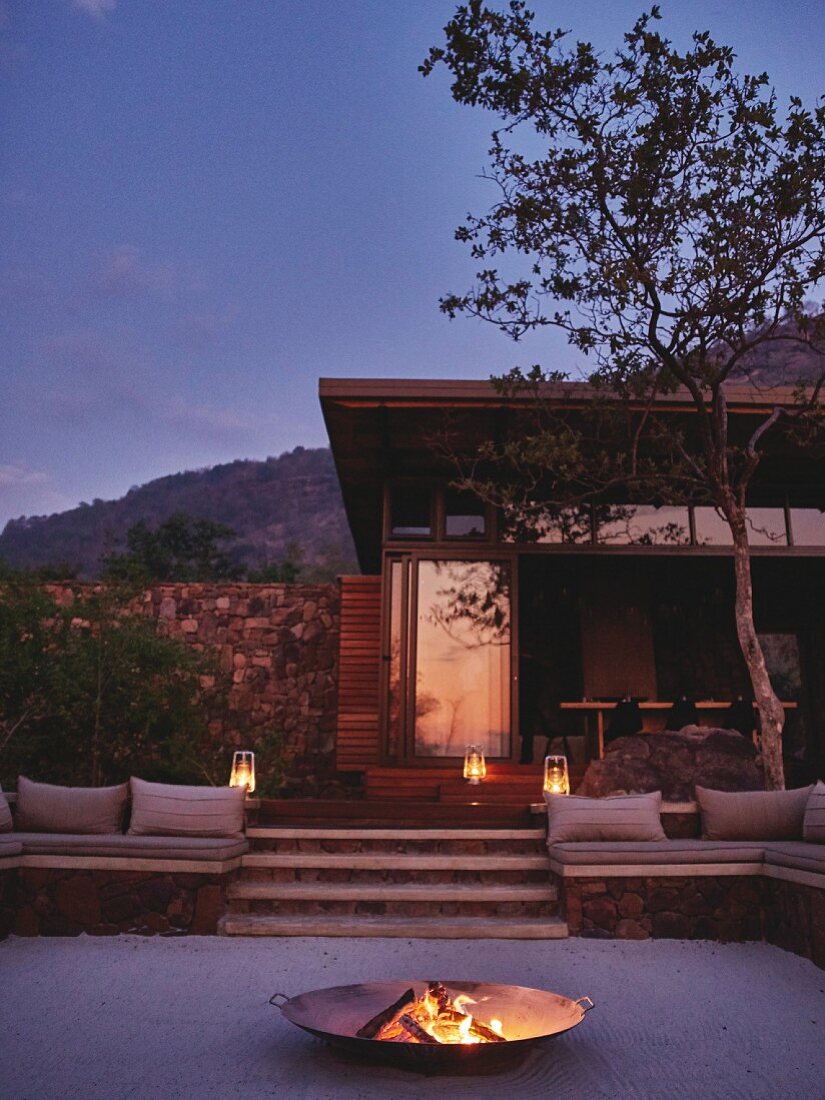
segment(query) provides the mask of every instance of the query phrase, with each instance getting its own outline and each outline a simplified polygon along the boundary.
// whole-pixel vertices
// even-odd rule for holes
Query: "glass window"
[[[431,490],[427,487],[413,486],[395,486],[391,491],[391,535],[396,538],[411,537],[426,537],[432,534]]]
[[[713,507],[695,507],[694,516],[696,532],[696,544],[702,546],[711,546],[718,545],[731,546],[733,542],[731,531],[726,519]]]
[[[751,546],[787,545],[787,535],[784,508],[748,508],[747,514],[748,539]]]
[[[446,756],[461,757],[468,743],[481,744],[489,757],[510,756],[510,565],[503,562],[423,561],[418,564],[418,591],[415,702],[415,755],[430,757]]]
[[[486,513],[484,503],[472,493],[447,488],[445,492],[445,533],[447,537],[483,537],[486,532]]]
[[[402,744],[401,730],[402,716],[401,706],[402,698],[401,672],[404,587],[404,564],[400,561],[392,561],[390,567],[390,626],[389,649],[388,706],[387,752],[392,758],[398,754]]]
[[[814,546],[821,547],[825,546],[825,510],[816,508],[791,508],[791,527],[794,544],[800,546]]]
[[[503,517],[503,540],[513,543],[556,544],[586,544],[591,542],[591,519],[589,506],[564,508],[543,508],[535,507],[528,512],[513,509]]]
[[[598,527],[598,542],[607,544],[654,545],[684,545],[690,542],[689,512],[686,506],[621,505],[599,506],[596,511]]]

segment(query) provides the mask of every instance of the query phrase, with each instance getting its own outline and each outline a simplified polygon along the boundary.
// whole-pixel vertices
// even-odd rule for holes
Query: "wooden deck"
[[[260,825],[282,826],[376,828],[399,827],[416,828],[522,828],[534,824],[542,809],[542,765],[492,764],[483,783],[474,786],[462,779],[455,768],[367,767],[364,778],[364,798],[349,800],[261,800],[257,820]],[[582,777],[575,768],[570,776],[573,789]]]

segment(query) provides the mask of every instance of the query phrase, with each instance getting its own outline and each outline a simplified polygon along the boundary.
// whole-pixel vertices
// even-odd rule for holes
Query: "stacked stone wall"
[[[204,688],[215,689],[209,729],[215,740],[229,747],[255,748],[261,738],[273,733],[281,737],[286,751],[286,785],[294,793],[306,796],[338,794],[334,773],[340,628],[340,590],[338,584],[173,583],[154,585],[137,600],[138,607],[156,619],[159,632],[215,657],[215,675],[205,679]],[[78,585],[47,585],[49,592],[64,603],[72,600]]]
[[[202,650],[214,650],[221,670],[229,680],[228,719],[214,719],[213,732],[234,742],[236,736],[276,725],[298,752],[332,753],[335,741],[340,603],[338,585],[177,584],[156,586],[145,594],[145,602],[158,622],[158,630]]]

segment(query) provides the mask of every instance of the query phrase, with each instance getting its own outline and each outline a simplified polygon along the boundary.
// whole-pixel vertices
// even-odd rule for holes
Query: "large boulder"
[[[691,801],[694,797],[695,784],[721,790],[764,790],[762,765],[752,741],[734,731],[686,725],[682,730],[640,734],[616,739],[606,747],[604,759],[591,761],[576,794],[598,797],[620,793],[662,791],[664,801]]]

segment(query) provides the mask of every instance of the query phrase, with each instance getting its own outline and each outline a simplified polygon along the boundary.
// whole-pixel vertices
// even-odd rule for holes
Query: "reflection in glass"
[[[694,512],[697,545],[704,546],[722,545],[729,546],[733,543],[731,531],[726,519],[713,507],[695,507]]]
[[[690,543],[690,529],[688,508],[684,506],[622,505],[612,505],[597,507],[598,539],[599,543],[641,545],[684,545]]]
[[[429,536],[432,532],[431,507],[431,496],[429,488],[416,486],[397,486],[392,489],[391,498],[391,535],[396,538]]]
[[[401,665],[403,602],[403,566],[401,561],[392,561],[390,567],[390,614],[388,698],[387,751],[391,757],[397,756],[401,743]]]
[[[488,758],[510,755],[510,566],[505,562],[421,561],[418,566],[418,590],[415,705],[415,754],[421,756],[463,756],[467,743],[482,744]]]
[[[748,508],[747,514],[748,542],[753,546],[787,545],[787,538],[784,508]]]
[[[445,532],[447,537],[483,537],[486,531],[485,512],[485,506],[473,493],[461,492],[448,488],[445,493]]]
[[[502,538],[506,542],[548,544],[585,544],[591,542],[591,526],[590,507],[585,505],[580,507],[550,508],[512,509],[504,516]]]
[[[825,510],[816,508],[791,508],[791,526],[794,544],[800,546],[825,546]]]

